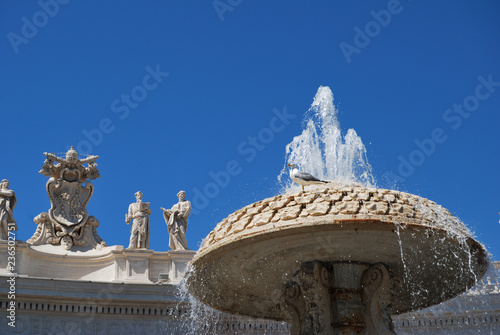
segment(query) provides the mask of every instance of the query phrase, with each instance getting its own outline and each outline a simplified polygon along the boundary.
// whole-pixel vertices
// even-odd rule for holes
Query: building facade
[[[0,306],[4,316],[0,326],[0,334],[75,334],[79,335],[164,334],[289,334],[289,325],[274,321],[251,319],[220,313],[189,302],[179,289],[189,261],[194,255],[193,251],[156,252],[151,250],[125,249],[120,245],[85,252],[69,251],[57,246],[34,246],[16,240],[14,272],[9,263],[9,242],[0,242],[0,254],[7,256],[0,259]],[[491,270],[489,276],[473,289],[462,295],[432,308],[396,316],[393,321],[396,334],[500,334],[500,290],[498,278]],[[500,269],[500,262],[495,262],[496,270]]]

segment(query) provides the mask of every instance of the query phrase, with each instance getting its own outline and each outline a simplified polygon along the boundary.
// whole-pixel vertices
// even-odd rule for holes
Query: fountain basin
[[[488,264],[487,255],[483,246],[473,239],[468,229],[445,209],[429,200],[403,192],[355,186],[339,187],[335,184],[327,184],[326,187],[268,198],[245,207],[228,216],[209,234],[191,263],[193,270],[188,280],[189,290],[199,299],[213,308],[231,313],[278,320],[291,321],[290,307],[287,301],[287,285],[295,281],[303,265],[315,261],[328,273],[326,277],[338,272],[347,264],[360,264],[367,269],[371,265],[383,264],[390,275],[390,314],[398,314],[430,306],[451,298],[465,291],[485,274]],[[361,278],[353,278],[360,282],[358,291],[363,289]],[[361,277],[362,270],[358,274],[353,276]]]

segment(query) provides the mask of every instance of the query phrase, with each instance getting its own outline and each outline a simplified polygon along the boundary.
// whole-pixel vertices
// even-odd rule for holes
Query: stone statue
[[[129,205],[128,213],[125,216],[125,222],[129,225],[132,221],[129,249],[133,249],[142,248],[149,249],[150,229],[150,224],[149,215],[151,214],[150,203],[142,202],[143,193],[139,191],[134,194],[135,195],[137,202]]]
[[[60,245],[68,251],[74,245],[100,249],[107,245],[97,234],[96,229],[100,224],[94,216],[89,216],[86,208],[95,188],[89,179],[96,179],[100,177],[96,162],[99,156],[89,156],[83,159],[79,159],[79,155],[73,146],[67,152],[64,158],[52,153],[44,153],[46,159],[40,173],[49,178],[46,188],[51,204],[50,211],[39,214],[34,220],[37,225],[36,233],[26,242],[34,245],[47,244]]]
[[[180,191],[177,195],[179,202],[173,205],[171,209],[169,210],[162,207],[164,218],[167,225],[168,230],[169,234],[169,247],[173,250],[189,250],[187,243],[186,234],[188,218],[190,214],[191,210],[191,203],[185,199],[186,195],[185,191]]]
[[[16,196],[14,191],[9,189],[9,182],[7,179],[3,179],[0,183],[0,240],[8,240],[8,231],[18,230],[17,224],[13,216],[13,211],[16,205],[17,201]]]

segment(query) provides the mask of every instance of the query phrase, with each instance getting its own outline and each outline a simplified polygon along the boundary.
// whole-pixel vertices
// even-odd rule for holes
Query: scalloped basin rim
[[[213,251],[240,240],[256,237],[260,235],[264,235],[289,229],[296,229],[300,227],[308,227],[320,225],[335,229],[352,229],[350,230],[362,229],[368,223],[378,223],[370,228],[374,230],[389,230],[395,232],[398,228],[402,230],[409,229],[419,229],[426,228],[433,231],[448,234],[444,228],[430,226],[423,224],[419,224],[416,220],[407,218],[398,218],[398,221],[391,221],[392,217],[388,216],[348,215],[344,215],[343,217],[337,216],[330,217],[331,221],[325,223],[325,217],[313,217],[308,219],[308,222],[301,222],[297,219],[289,220],[278,225],[264,229],[255,229],[242,232],[234,236],[224,238],[216,242],[202,248],[197,252],[191,263]],[[469,240],[479,243],[469,236],[463,235]]]

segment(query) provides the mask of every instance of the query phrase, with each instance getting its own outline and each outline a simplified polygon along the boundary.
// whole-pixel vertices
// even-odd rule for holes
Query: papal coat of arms
[[[96,162],[99,156],[91,156],[81,159],[75,149],[71,147],[63,158],[51,153],[44,153],[46,159],[40,173],[49,178],[46,187],[51,204],[49,211],[40,214],[33,220],[39,225],[33,237],[26,242],[34,245],[47,244],[60,244],[68,251],[74,245],[101,248],[107,244],[97,235],[96,229],[99,223],[95,217],[89,216],[86,207],[93,193],[94,187],[90,181],[100,177]]]

